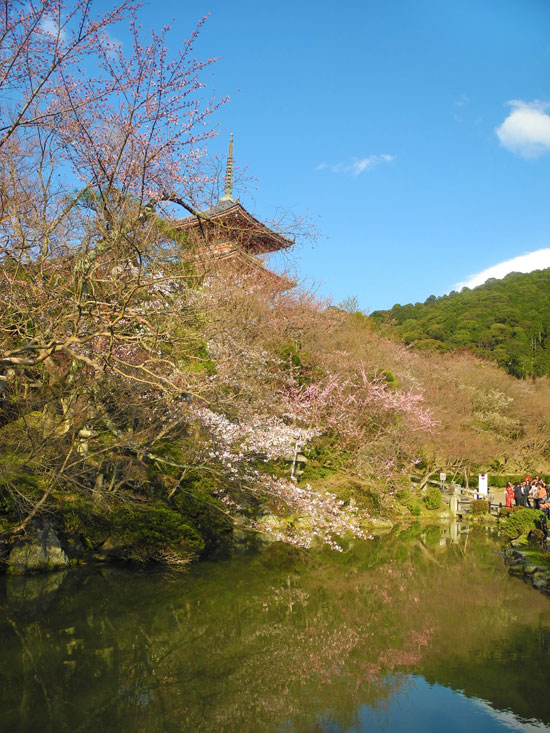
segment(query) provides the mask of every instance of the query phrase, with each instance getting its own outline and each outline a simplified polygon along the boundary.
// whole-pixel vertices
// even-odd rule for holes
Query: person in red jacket
[[[506,506],[510,508],[512,508],[513,504],[514,494],[514,489],[511,483],[512,482],[508,482],[506,486]]]

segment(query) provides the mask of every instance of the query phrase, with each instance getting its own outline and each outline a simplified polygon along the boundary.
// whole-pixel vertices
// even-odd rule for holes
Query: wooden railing
[[[491,514],[498,514],[503,502],[496,501],[489,491],[489,495],[480,495],[477,490],[463,488],[456,485],[452,487],[444,487],[448,490],[443,493],[442,499],[446,504],[450,504],[453,493],[456,500],[456,514],[463,514],[471,513],[471,502],[475,499],[480,498],[489,501],[489,510]]]

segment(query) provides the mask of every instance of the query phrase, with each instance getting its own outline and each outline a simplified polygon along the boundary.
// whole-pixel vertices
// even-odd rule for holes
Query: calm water
[[[160,571],[133,572],[114,567],[37,577],[0,579],[0,731],[227,731],[231,732],[456,731],[550,730],[550,600],[506,573],[496,544],[483,529],[452,541],[435,528],[425,531],[415,527],[385,538],[358,544],[348,554],[308,557],[277,545],[262,554],[200,565],[185,574]]]

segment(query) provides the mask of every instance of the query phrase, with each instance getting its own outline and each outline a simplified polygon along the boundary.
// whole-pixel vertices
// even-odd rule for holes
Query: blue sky
[[[221,56],[203,77],[209,90],[232,98],[217,114],[220,134],[210,145],[213,153],[226,151],[229,131],[235,132],[235,161],[257,179],[242,196],[242,203],[260,218],[271,220],[277,209],[312,218],[321,235],[313,247],[308,241],[295,249],[295,265],[302,278],[335,303],[355,294],[364,311],[424,300],[431,294],[440,295],[488,268],[535,251],[525,267],[550,266],[550,115],[550,2],[544,0],[346,0],[339,2],[300,0],[265,3],[242,0],[164,0],[144,7],[141,14],[144,26],[173,22],[171,42],[176,50],[179,39],[188,37],[197,19],[210,12],[197,44],[198,57]],[[522,269],[521,259],[511,269]]]

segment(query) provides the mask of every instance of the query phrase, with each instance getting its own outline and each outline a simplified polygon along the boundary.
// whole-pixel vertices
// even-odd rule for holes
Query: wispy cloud
[[[474,288],[491,278],[501,279],[511,272],[519,272],[526,273],[536,270],[550,268],[550,248],[545,248],[529,253],[524,254],[497,264],[478,273],[470,276],[464,281],[456,284],[453,289],[460,290],[464,287]]]
[[[499,127],[494,129],[502,146],[508,150],[525,158],[536,158],[550,151],[550,115],[546,114],[550,104],[538,101],[526,102],[519,100],[513,100],[508,103],[513,109]]]
[[[105,30],[101,34],[100,42],[104,50],[107,55],[111,55],[116,54],[120,50],[122,46],[122,42]]]
[[[59,36],[60,40],[66,40],[67,34],[64,28],[60,28],[58,21],[52,17],[45,17],[40,23],[40,30],[46,34],[56,38]]]
[[[495,710],[487,701],[477,698],[467,698],[470,703],[480,708],[489,716],[500,724],[499,726],[502,730],[506,729],[512,731],[521,731],[521,733],[542,733],[546,727],[543,723],[533,719],[527,721],[511,711],[507,711]],[[466,697],[461,693],[457,693],[461,696]]]
[[[467,95],[462,94],[452,102],[456,109],[453,113],[453,117],[456,122],[461,123],[464,121],[462,114],[465,108],[469,105],[470,101]]]
[[[342,162],[335,164],[329,164],[325,162],[318,164],[315,170],[328,170],[334,173],[345,174],[356,176],[382,163],[389,163],[395,160],[396,156],[388,154],[381,154],[377,155],[372,155],[361,158],[355,158],[348,162]]]

